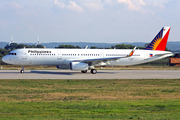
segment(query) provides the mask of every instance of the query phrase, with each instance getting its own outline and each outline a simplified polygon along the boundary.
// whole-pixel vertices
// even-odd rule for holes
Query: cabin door
[[[27,59],[27,54],[26,50],[23,50],[22,60],[23,59]]]
[[[57,60],[61,60],[62,59],[62,55],[60,50],[58,50],[57,53]]]
[[[102,58],[104,58],[104,53],[102,51],[100,54],[101,59]]]
[[[148,52],[144,52],[144,60],[148,60],[149,56],[149,53]]]

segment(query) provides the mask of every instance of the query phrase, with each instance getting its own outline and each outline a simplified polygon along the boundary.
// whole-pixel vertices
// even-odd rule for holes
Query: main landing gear
[[[95,69],[91,69],[91,73],[94,74],[98,73],[97,72],[97,70]]]
[[[93,74],[96,74],[97,72],[97,70],[95,69],[91,69],[91,73]],[[80,72],[84,73],[87,73],[87,70],[83,70]]]
[[[22,66],[22,70],[21,68],[20,73],[24,73],[24,66]]]

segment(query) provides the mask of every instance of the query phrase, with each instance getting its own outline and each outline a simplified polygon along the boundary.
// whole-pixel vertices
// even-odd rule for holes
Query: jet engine
[[[89,65],[87,63],[77,62],[71,62],[70,65],[70,69],[73,70],[88,70]]]

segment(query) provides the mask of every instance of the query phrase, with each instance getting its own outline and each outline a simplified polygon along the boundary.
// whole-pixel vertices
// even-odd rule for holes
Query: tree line
[[[132,49],[136,46],[134,46],[130,44],[131,45],[121,44],[117,44],[117,45],[109,47],[101,48],[102,47],[91,46],[90,49]],[[77,49],[81,49],[81,47],[72,45],[64,44],[63,45],[59,45],[59,46],[54,48],[58,49],[65,48],[72,49],[70,48]],[[143,49],[146,47],[137,47],[137,49]]]
[[[23,44],[11,43],[12,44],[7,44],[4,48],[4,49],[9,50],[11,51],[15,49],[28,48],[44,48],[44,46],[39,44],[37,45],[27,45]],[[91,46],[90,49],[132,49],[136,46],[134,46],[130,44],[131,45],[121,44],[117,44],[117,45],[109,47],[101,48],[102,47]],[[58,49],[62,49],[64,48],[73,49],[81,49],[81,47],[79,46],[77,46],[65,44],[61,45],[59,45],[59,46],[54,48]],[[137,49],[142,49],[147,48],[145,47],[149,44],[145,44],[145,46],[143,47],[137,47]],[[170,51],[167,49],[166,47],[166,51]]]
[[[23,44],[11,43],[12,44],[8,44],[3,48],[10,51],[17,49],[26,48],[44,48],[44,46],[42,45],[37,44],[39,45],[27,45]]]

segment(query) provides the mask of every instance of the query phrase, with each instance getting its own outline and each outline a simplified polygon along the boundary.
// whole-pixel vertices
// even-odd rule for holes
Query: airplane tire
[[[91,73],[94,74],[98,73],[97,72],[97,70],[95,69],[91,69]]]
[[[22,71],[21,69],[20,73],[24,73],[23,69]]]
[[[80,72],[84,73],[87,73],[87,70],[83,70]]]

